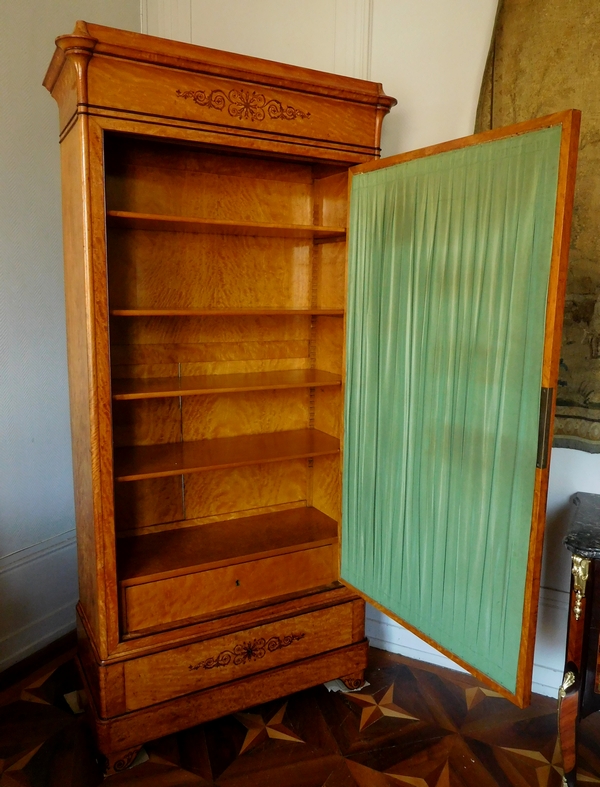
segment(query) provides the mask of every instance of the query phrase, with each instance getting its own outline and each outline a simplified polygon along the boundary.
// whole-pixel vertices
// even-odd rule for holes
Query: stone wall
[[[555,429],[554,445],[600,453],[600,4],[595,0],[502,0],[499,10],[479,103],[476,131],[503,126],[570,108],[582,109],[582,127],[574,211]]]

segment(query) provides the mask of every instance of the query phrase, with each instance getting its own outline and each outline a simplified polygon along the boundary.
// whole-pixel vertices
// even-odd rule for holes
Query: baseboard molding
[[[8,668],[0,672],[0,693],[42,669],[47,669],[48,665],[57,659],[65,657],[65,655],[73,652],[77,644],[77,634],[76,629],[72,629],[65,634],[37,650],[29,656],[22,659]]]
[[[21,661],[69,632],[74,626],[77,595],[76,576],[75,531],[67,531],[39,544],[0,558],[0,598],[12,599],[14,608],[4,609],[0,626],[0,672]],[[543,587],[541,591],[532,689],[537,693],[555,697],[562,680],[568,611],[568,592]],[[414,635],[371,607],[367,606],[366,632],[373,646],[439,666],[457,670],[462,669]],[[40,588],[40,577],[47,579],[47,583]]]
[[[532,686],[533,692],[547,696],[555,697],[562,680],[564,663],[569,596],[567,592],[542,587],[540,595],[540,601]],[[442,667],[465,672],[460,667],[413,634],[367,604],[366,633],[372,646]]]
[[[0,558],[0,602],[2,609],[0,617],[0,672],[25,659],[71,631],[75,625],[75,606],[77,599],[77,581],[75,531],[71,530],[39,543]]]
[[[5,573],[10,571],[17,570],[33,561],[47,558],[55,552],[70,547],[74,547],[76,540],[76,532],[74,528],[51,537],[43,541],[30,546],[0,557],[0,576]]]
[[[0,644],[0,673],[44,648],[56,640],[66,635],[73,630],[75,623],[75,611],[76,599],[42,618],[35,619],[10,635],[3,638]]]

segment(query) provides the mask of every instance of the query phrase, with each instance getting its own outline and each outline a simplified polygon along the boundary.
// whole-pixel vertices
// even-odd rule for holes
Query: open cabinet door
[[[341,578],[362,596],[520,706],[529,703],[548,477],[548,465],[559,358],[580,114],[574,110],[355,167],[351,172],[350,225],[346,336],[345,418]]]

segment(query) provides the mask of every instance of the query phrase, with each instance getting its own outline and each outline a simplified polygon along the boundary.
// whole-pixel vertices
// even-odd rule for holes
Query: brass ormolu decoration
[[[210,657],[194,665],[189,665],[188,670],[195,671],[201,668],[206,669],[212,669],[216,667],[223,667],[232,663],[237,666],[252,661],[262,659],[266,654],[289,646],[295,641],[302,639],[305,635],[304,633],[296,634],[292,633],[282,637],[274,636],[268,639],[260,638],[237,645],[231,650],[224,650],[215,657]]]
[[[589,570],[590,560],[577,555],[573,555],[572,560],[572,574],[574,578],[573,588],[576,595],[576,601],[574,607],[574,611],[575,619],[578,621],[581,615],[582,601],[585,596],[586,585],[589,574]]]
[[[199,89],[197,90],[176,91],[177,96],[184,99],[190,98],[200,106],[221,111],[226,107],[230,116],[244,120],[263,121],[266,116],[275,120],[287,120],[306,119],[310,118],[310,112],[305,112],[290,106],[285,106],[277,99],[267,99],[265,95],[253,91],[240,89],[232,90],[227,93],[219,89],[208,91]]]
[[[353,691],[361,688],[365,684],[364,678],[356,678],[351,676],[340,678],[340,680],[345,684],[346,688]]]
[[[113,766],[113,771],[116,773],[126,770],[132,763],[136,757],[138,753],[138,749],[133,749],[125,754],[125,755],[116,761]]]
[[[559,698],[564,699],[569,688],[574,685],[576,679],[573,671],[567,671],[564,676],[563,681],[559,689]]]

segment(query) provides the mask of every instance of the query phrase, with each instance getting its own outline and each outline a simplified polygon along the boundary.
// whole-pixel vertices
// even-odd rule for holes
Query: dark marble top
[[[568,535],[564,538],[564,544],[571,552],[586,558],[595,559],[600,559],[600,494],[583,493],[579,492],[572,497],[571,502],[573,507]]]

